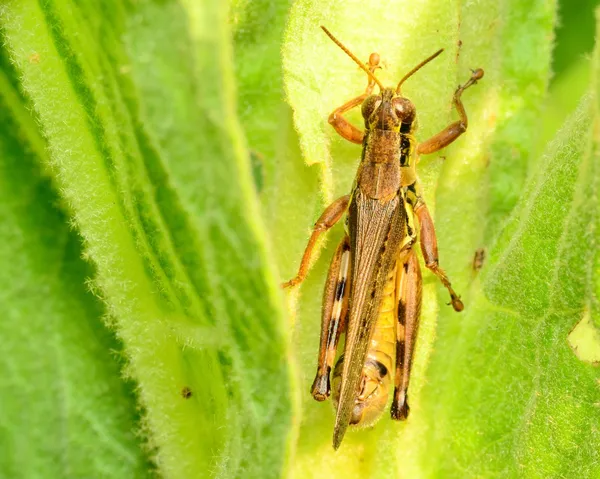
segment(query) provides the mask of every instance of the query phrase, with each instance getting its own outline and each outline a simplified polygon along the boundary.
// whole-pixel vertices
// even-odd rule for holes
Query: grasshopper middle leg
[[[422,277],[415,250],[411,249],[399,259],[397,276],[396,289],[398,312],[396,354],[396,366],[394,395],[391,410],[391,418],[398,420],[403,420],[407,418],[409,411],[407,392],[409,384],[416,337],[419,323],[422,294]]]
[[[473,71],[471,78],[463,85],[459,86],[454,95],[454,104],[461,119],[453,123],[440,132],[435,135],[417,146],[417,154],[431,154],[449,145],[467,130],[468,124],[468,120],[467,115],[461,100],[461,96],[464,91],[471,86],[477,83],[477,81],[483,77],[484,73],[482,69],[478,69]]]
[[[460,298],[453,289],[449,279],[444,271],[440,268],[439,264],[437,242],[433,221],[425,203],[420,200],[414,210],[420,225],[420,239],[421,249],[425,262],[427,268],[436,274],[442,283],[447,289],[451,298],[451,303],[455,311],[459,312],[463,310],[464,306]]]
[[[327,207],[315,224],[314,228],[304,253],[297,275],[290,280],[282,284],[283,288],[291,287],[297,285],[305,279],[314,247],[319,236],[337,223],[347,209],[349,201],[349,194],[339,198]]]

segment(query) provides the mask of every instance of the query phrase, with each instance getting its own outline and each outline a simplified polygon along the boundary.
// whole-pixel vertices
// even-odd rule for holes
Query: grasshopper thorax
[[[389,130],[397,132],[407,133],[411,131],[415,118],[416,111],[412,102],[408,99],[397,94],[393,88],[384,88],[379,95],[371,95],[364,100],[361,107],[362,114],[365,122],[365,128],[368,130]]]

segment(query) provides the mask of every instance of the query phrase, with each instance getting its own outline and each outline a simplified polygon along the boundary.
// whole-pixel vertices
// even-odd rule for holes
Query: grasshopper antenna
[[[340,47],[347,55],[351,57],[358,66],[365,71],[372,80],[379,86],[381,90],[385,90],[382,84],[363,62],[362,62],[347,48],[325,27],[321,26],[324,32],[328,35],[330,39]],[[442,52],[440,51],[438,54]]]
[[[445,50],[442,48],[429,57],[424,60],[415,67],[402,78],[399,83],[396,89],[396,94],[400,94],[401,85],[410,77],[421,68],[441,54]]]

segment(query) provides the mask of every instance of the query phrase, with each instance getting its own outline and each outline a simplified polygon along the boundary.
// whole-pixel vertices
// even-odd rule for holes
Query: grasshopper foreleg
[[[422,278],[419,264],[413,248],[399,259],[396,288],[398,311],[396,354],[396,367],[394,395],[391,410],[391,418],[398,420],[403,420],[407,418],[409,410],[407,395],[416,337],[418,329],[421,305],[422,291]]]
[[[368,86],[363,94],[349,101],[332,112],[329,116],[328,121],[340,136],[354,143],[361,144],[364,136],[364,132],[353,125],[349,121],[345,119],[343,115],[354,107],[361,105],[364,100],[371,94],[376,82],[369,77]],[[378,65],[380,60],[378,53],[372,53],[369,58],[368,67],[372,73],[378,68],[382,68]]]
[[[313,249],[320,235],[329,229],[337,223],[347,209],[349,200],[349,194],[341,197],[328,206],[315,224],[314,228],[303,255],[297,275],[290,280],[282,284],[283,288],[295,286],[304,280],[307,274]]]
[[[345,329],[345,325],[348,303],[348,298],[350,275],[350,245],[349,238],[346,236],[339,245],[332,259],[324,289],[323,299],[320,344],[317,371],[311,390],[312,396],[318,401],[322,401],[328,398],[331,391],[330,376],[334,361],[341,332]]]
[[[417,154],[431,154],[449,145],[467,130],[468,124],[468,120],[467,115],[461,100],[461,96],[464,91],[471,86],[477,83],[477,81],[483,77],[484,73],[482,69],[474,70],[470,79],[463,85],[459,86],[454,95],[454,104],[459,115],[460,119],[447,127],[443,130],[417,146]]]
[[[451,303],[454,309],[459,312],[463,310],[464,306],[460,298],[452,288],[449,279],[443,270],[439,266],[437,242],[433,221],[425,203],[420,200],[414,210],[419,222],[420,228],[420,240],[421,248],[426,267],[439,277],[442,283],[447,289],[451,297]]]

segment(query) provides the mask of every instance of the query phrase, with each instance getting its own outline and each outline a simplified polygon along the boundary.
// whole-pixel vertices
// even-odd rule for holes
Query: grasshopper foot
[[[280,285],[282,289],[290,288],[295,286],[301,282],[302,281],[299,277],[295,277],[288,281],[283,283]]]
[[[394,399],[391,406],[391,415],[392,419],[402,421],[407,419],[410,409],[408,405],[406,392],[396,389],[394,395]]]
[[[331,389],[330,384],[329,372],[322,374],[317,371],[317,374],[311,388],[311,393],[314,399],[318,401],[325,401],[329,397]]]
[[[462,92],[471,86],[477,84],[477,81],[483,78],[484,74],[484,70],[480,68],[476,68],[478,69],[471,70],[472,74],[471,78],[463,85],[459,85],[456,91],[455,96],[461,96]]]
[[[452,291],[451,294],[451,304],[456,312],[460,312],[464,310],[464,305],[462,301],[458,295]]]

